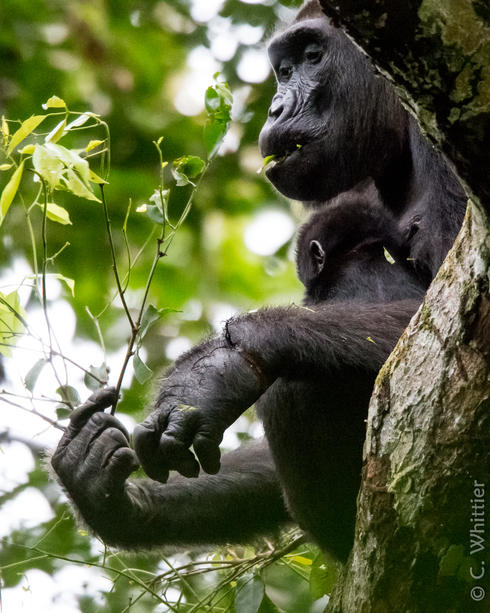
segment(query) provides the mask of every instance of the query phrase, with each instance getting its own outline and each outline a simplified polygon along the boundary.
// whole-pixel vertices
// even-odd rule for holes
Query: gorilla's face
[[[277,92],[272,101],[268,118],[260,134],[259,143],[263,157],[274,156],[274,161],[265,173],[277,189],[286,196],[303,201],[324,201],[341,192],[351,188],[367,176],[376,178],[401,149],[406,127],[406,115],[388,84],[374,74],[370,64],[343,32],[333,27],[325,17],[316,17],[295,23],[284,32],[273,39],[269,47],[269,55],[277,80]]]

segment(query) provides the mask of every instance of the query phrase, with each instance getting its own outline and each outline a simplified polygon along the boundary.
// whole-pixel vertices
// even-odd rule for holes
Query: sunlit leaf
[[[46,110],[46,109],[51,108],[66,108],[66,104],[64,100],[59,97],[55,95],[53,95],[45,102],[47,103],[42,104],[42,108]]]
[[[91,190],[79,177],[72,169],[66,169],[66,173],[61,177],[61,181],[65,184],[66,188],[75,195],[90,200],[100,202],[100,201]]]
[[[29,371],[25,377],[24,382],[26,389],[33,393],[35,385],[40,374],[45,365],[48,363],[46,359],[40,358]]]
[[[35,130],[46,117],[45,115],[38,115],[36,116],[32,116],[23,122],[20,127],[13,135],[10,141],[9,146],[7,150],[7,155],[10,155],[13,150],[30,134]]]
[[[63,173],[64,169],[63,162],[44,145],[36,145],[33,155],[32,160],[34,168],[48,184],[51,189],[54,189],[58,184]]]
[[[65,225],[72,224],[67,210],[53,202],[47,202],[47,208],[46,215],[50,220],[60,224]],[[43,206],[40,204],[41,208]]]
[[[24,160],[22,162],[12,175],[10,179],[2,192],[0,199],[0,224],[2,223],[9,208],[18,190],[19,185],[22,177],[24,166]]]
[[[5,117],[5,116],[2,115],[1,124],[1,129],[3,146],[7,148],[9,137],[9,128],[8,123]]]
[[[277,162],[277,156],[275,155],[268,155],[270,156],[266,156],[263,160],[262,166],[257,170],[257,174],[260,174],[264,172],[269,168],[276,164]]]
[[[133,357],[133,363],[134,373],[137,380],[140,384],[144,384],[153,376],[153,372],[141,359],[136,353]]]
[[[103,144],[105,142],[102,140],[90,140],[86,147],[85,148],[85,152],[87,152],[87,153],[99,146]]]
[[[91,116],[89,113],[83,113],[76,118],[72,121],[66,126],[66,132],[67,132],[76,127],[82,126],[83,125],[88,121]]]
[[[25,311],[21,305],[18,293],[15,291],[6,295],[0,292],[0,354],[7,356],[11,355],[11,346],[15,344],[16,340],[24,331],[24,326],[23,322],[25,317]]]
[[[304,566],[308,566],[312,565],[313,561],[310,559],[303,556],[298,555],[291,558],[290,557],[291,561],[292,561]]]
[[[5,171],[10,169],[11,167],[12,169],[13,164],[7,163],[0,165],[0,171]]]
[[[95,172],[90,169],[89,176],[89,178],[90,182],[98,184],[108,184],[108,182],[100,177]]]
[[[391,264],[395,264],[395,260],[385,247],[383,247],[385,259]]]
[[[25,155],[31,155],[34,153],[35,149],[35,145],[33,144],[27,144],[29,145],[25,145],[20,151],[20,154]]]
[[[64,119],[57,124],[45,138],[45,142],[56,143],[62,136],[65,130],[66,126],[66,119]]]

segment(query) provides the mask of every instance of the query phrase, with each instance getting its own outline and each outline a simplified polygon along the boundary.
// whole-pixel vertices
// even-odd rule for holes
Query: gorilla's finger
[[[197,477],[199,473],[199,464],[190,450],[183,442],[170,435],[165,434],[160,438],[159,451],[159,456],[170,470],[176,470],[185,477]]]
[[[90,456],[89,461],[97,464],[98,469],[104,469],[115,450],[128,447],[128,441],[121,430],[117,428],[110,427],[102,430],[99,436],[93,440],[90,450]]]
[[[81,428],[88,420],[93,413],[101,411],[113,405],[117,400],[117,391],[112,387],[101,389],[94,393],[85,402],[72,412],[70,419],[70,425],[77,429]]]
[[[114,476],[124,482],[129,476],[133,472],[139,468],[139,463],[136,455],[134,451],[127,447],[122,447],[115,450],[107,463],[107,467],[111,476]]]
[[[198,434],[195,438],[193,445],[194,450],[204,471],[209,474],[215,474],[219,472],[220,468],[220,459],[221,455],[219,447],[219,443],[215,440],[211,439],[204,435]]]
[[[133,444],[138,458],[146,474],[152,479],[165,483],[168,479],[169,473],[169,469],[160,457],[159,450],[160,435],[148,422],[144,422],[136,426],[133,432]]]
[[[117,396],[115,388],[102,388],[93,394],[81,405],[70,414],[70,422],[58,444],[56,451],[52,458],[56,461],[57,457],[63,454],[66,448],[77,435],[82,428],[86,425],[88,421],[94,413],[101,411],[110,406],[117,400]]]

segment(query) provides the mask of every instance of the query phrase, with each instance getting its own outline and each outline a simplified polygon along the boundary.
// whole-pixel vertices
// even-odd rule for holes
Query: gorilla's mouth
[[[272,169],[283,164],[288,160],[294,157],[292,156],[298,157],[303,146],[304,145],[297,144],[294,149],[287,150],[286,152],[277,153],[265,156],[263,160],[263,164],[259,172],[262,171],[267,172]]]

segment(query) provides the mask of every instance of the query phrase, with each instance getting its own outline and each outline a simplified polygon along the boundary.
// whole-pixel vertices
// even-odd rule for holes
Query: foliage
[[[256,172],[261,163],[255,144],[272,92],[272,84],[251,85],[240,80],[240,67],[250,50],[261,44],[285,6],[299,3],[272,1],[253,6],[234,0],[224,2],[219,16],[199,21],[193,18],[193,2],[70,2],[5,1],[0,8],[3,27],[0,36],[0,52],[3,67],[0,102],[2,149],[0,160],[0,346],[7,377],[1,401],[0,440],[6,459],[13,448],[24,457],[28,448],[35,459],[32,469],[9,481],[0,493],[0,504],[13,527],[4,537],[0,554],[1,580],[5,588],[22,586],[28,591],[38,571],[60,579],[69,567],[82,569],[77,590],[56,582],[61,609],[53,602],[50,611],[97,611],[308,611],[330,584],[322,560],[294,534],[249,548],[228,549],[205,555],[186,552],[166,557],[109,552],[76,526],[63,499],[49,481],[40,458],[40,448],[57,441],[56,430],[75,404],[108,380],[125,390],[118,409],[122,418],[139,420],[152,374],[174,359],[176,347],[196,342],[230,313],[270,303],[297,301],[301,294],[287,242],[265,258],[245,248],[243,234],[258,209],[272,205],[287,214],[288,207]],[[174,102],[183,91],[193,51],[211,49],[218,28],[245,33],[227,60],[215,63],[223,75],[204,91],[203,111],[185,116],[176,111]],[[48,503],[48,518],[20,525],[8,510],[34,493]],[[76,320],[76,336],[66,339],[57,314],[60,306]],[[240,420],[238,438],[245,438],[254,427],[250,419]],[[35,443],[44,421],[50,424],[45,442]],[[236,93],[237,103],[230,114],[231,95],[224,78]],[[37,611],[44,611],[38,592],[32,587]],[[14,592],[4,590],[5,604]],[[231,137],[222,141],[229,124]],[[96,576],[99,588],[90,587]]]

